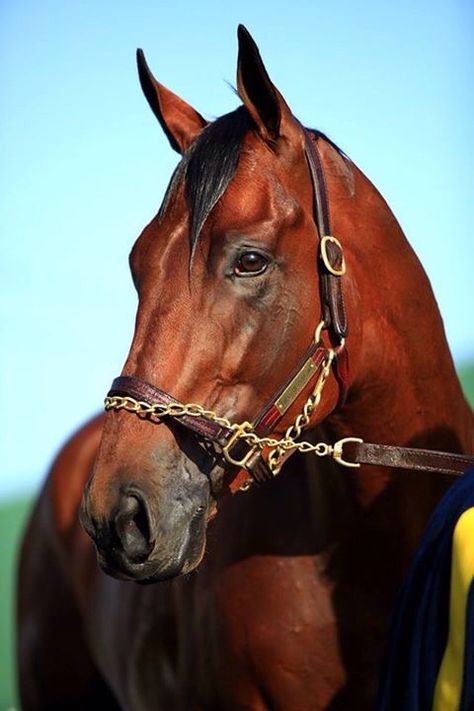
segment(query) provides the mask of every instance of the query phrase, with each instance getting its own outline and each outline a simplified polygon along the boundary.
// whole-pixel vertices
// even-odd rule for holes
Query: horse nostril
[[[147,558],[152,548],[150,524],[148,513],[144,502],[135,495],[126,495],[121,499],[120,506],[116,515],[114,523],[115,531],[123,550],[129,559],[135,562],[142,562]]]

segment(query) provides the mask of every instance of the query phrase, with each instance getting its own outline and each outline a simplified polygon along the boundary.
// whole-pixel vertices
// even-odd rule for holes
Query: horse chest
[[[216,582],[213,614],[217,631],[215,663],[222,685],[236,701],[243,704],[251,691],[258,691],[271,708],[315,708],[316,699],[323,709],[344,679],[337,639],[337,627],[331,599],[331,584],[321,572],[321,562],[312,555],[291,556],[263,555],[245,559],[223,571]]]
[[[139,588],[133,595],[128,592],[129,586],[118,585],[120,618],[128,624],[113,628],[109,619],[103,626],[102,658],[109,679],[114,679],[115,692],[124,708],[143,710],[160,708],[189,709],[275,708],[290,709],[307,709],[324,708],[344,682],[344,672],[337,640],[337,626],[331,600],[331,586],[318,571],[321,562],[309,555],[300,557],[257,556],[239,561],[212,577],[206,567],[192,578],[149,588]],[[110,649],[122,649],[121,658],[110,654]],[[113,605],[109,608],[115,618],[117,608]]]

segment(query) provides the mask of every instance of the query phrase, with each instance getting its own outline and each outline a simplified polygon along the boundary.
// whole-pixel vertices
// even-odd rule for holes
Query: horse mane
[[[239,159],[242,141],[247,131],[255,129],[255,125],[245,106],[240,107],[218,118],[204,128],[193,142],[173,173],[160,210],[160,215],[165,212],[171,196],[184,177],[185,183],[185,197],[189,212],[189,238],[191,259],[205,221],[220,198],[224,193],[236,172]],[[344,157],[346,156],[337,145],[323,133],[314,129],[308,129],[317,139],[321,138],[326,141]]]

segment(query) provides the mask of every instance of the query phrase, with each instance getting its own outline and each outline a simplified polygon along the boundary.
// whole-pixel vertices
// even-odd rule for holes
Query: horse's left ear
[[[150,70],[145,59],[143,50],[137,49],[137,63],[141,86],[151,108],[161,125],[173,149],[182,154],[184,153],[200,131],[206,126],[207,122],[198,112],[172,92],[157,81]]]
[[[257,46],[250,34],[242,24],[238,26],[238,39],[239,45],[237,75],[237,89],[240,97],[256,125],[261,136],[268,142],[272,142],[279,138],[290,125],[293,129],[296,123],[286,102],[271,81],[264,65]]]

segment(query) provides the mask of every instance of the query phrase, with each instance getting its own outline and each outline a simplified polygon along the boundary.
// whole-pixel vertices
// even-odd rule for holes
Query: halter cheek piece
[[[115,379],[105,401],[105,410],[126,410],[155,421],[171,418],[213,444],[226,461],[242,470],[231,486],[231,490],[248,488],[252,482],[261,483],[274,477],[279,471],[285,459],[294,451],[332,457],[338,463],[347,467],[359,467],[360,463],[458,475],[474,464],[474,457],[423,450],[364,443],[360,438],[347,437],[331,445],[322,442],[315,444],[298,440],[319,404],[326,379],[332,370],[339,385],[339,405],[344,402],[347,390],[349,364],[345,341],[348,331],[342,281],[346,268],[341,243],[330,233],[330,215],[322,163],[315,142],[308,131],[304,128],[305,152],[313,187],[314,216],[320,238],[317,265],[319,277],[322,319],[316,329],[313,341],[297,366],[253,421],[236,424],[197,404],[183,404],[161,389],[134,376],[122,376]],[[269,436],[300,395],[313,380],[315,384],[301,411],[281,439]],[[321,338],[322,328],[327,329],[331,342],[340,344],[326,349]],[[266,460],[263,455],[264,451],[270,451]],[[245,472],[251,475],[251,480],[245,476]]]

